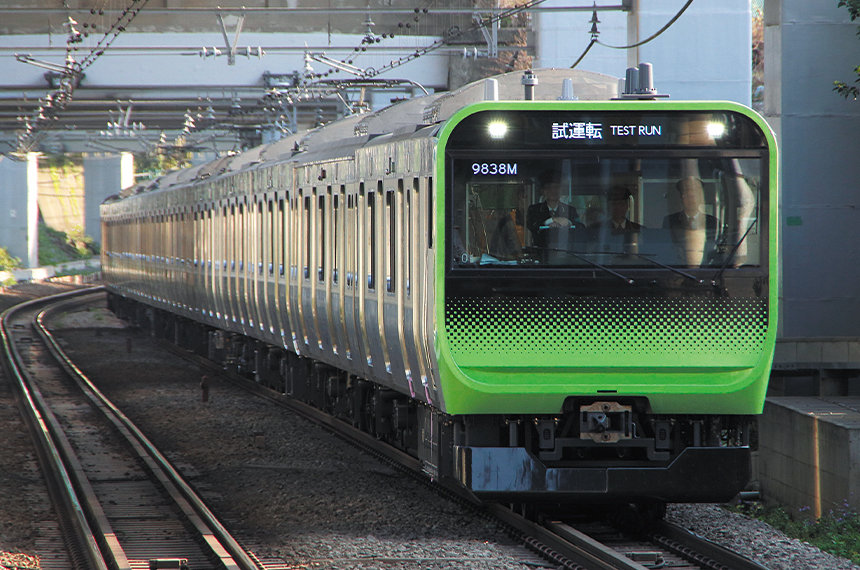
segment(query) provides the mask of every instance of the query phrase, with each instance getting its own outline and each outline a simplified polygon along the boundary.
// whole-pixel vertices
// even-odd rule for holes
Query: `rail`
[[[44,471],[50,475],[53,497],[61,502],[68,527],[76,538],[73,559],[81,559],[77,566],[98,569],[128,569],[132,567],[95,494],[60,425],[36,385],[28,376],[10,330],[10,322],[25,311],[39,312],[33,320],[33,327],[49,352],[93,404],[127,441],[161,488],[177,506],[205,546],[204,550],[219,567],[235,570],[260,570],[259,566],[232,536],[171,464],[132,422],[103,395],[65,354],[43,322],[52,312],[64,309],[71,305],[89,302],[79,297],[101,292],[101,288],[91,288],[28,302],[3,313],[0,328],[8,368],[23,396],[22,407],[27,410],[28,423],[34,430]],[[150,565],[155,561],[157,568],[160,561],[152,558]],[[20,331],[25,326],[19,323],[16,330]],[[38,310],[48,304],[48,309]]]

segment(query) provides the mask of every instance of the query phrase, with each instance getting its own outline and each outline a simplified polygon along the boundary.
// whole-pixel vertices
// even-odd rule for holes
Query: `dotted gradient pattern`
[[[720,365],[745,364],[763,352],[768,326],[767,300],[763,299],[721,298],[455,298],[447,300],[445,327],[452,355],[461,366],[496,366],[510,364],[518,366],[589,366],[686,364],[703,365],[702,357]]]

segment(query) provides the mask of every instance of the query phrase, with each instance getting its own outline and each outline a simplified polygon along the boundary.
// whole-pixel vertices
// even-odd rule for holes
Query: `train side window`
[[[396,230],[397,202],[395,192],[390,190],[385,193],[385,204],[387,216],[386,238],[383,245],[387,248],[388,254],[386,257],[386,291],[392,294],[395,290],[396,276],[396,263],[398,247],[396,236]],[[402,191],[402,181],[398,182]]]
[[[277,235],[273,229],[272,236],[273,241],[278,241],[279,276],[284,276],[285,272],[285,259],[286,243],[284,239],[284,232],[285,220],[284,216],[285,208],[285,201],[282,197],[278,202],[278,224],[277,226],[278,230]],[[277,239],[278,236],[282,239]]]
[[[230,271],[235,271],[236,267],[238,231],[238,221],[236,217],[236,205],[231,203],[229,221],[230,227],[228,236],[229,244]]]
[[[317,253],[317,275],[318,281],[323,282],[325,279],[325,272],[324,268],[325,264],[326,244],[326,222],[325,195],[320,194],[318,198],[319,225],[316,234],[316,240],[318,244]]]
[[[256,253],[257,269],[257,274],[261,276],[263,275],[264,262],[266,258],[265,245],[265,221],[263,215],[263,200],[257,202],[257,206],[256,227],[254,231],[258,234],[259,238],[257,242],[258,250]]]
[[[303,265],[303,274],[306,279],[310,277],[310,267],[312,259],[311,255],[312,244],[313,240],[311,238],[312,225],[311,218],[312,213],[311,208],[311,196],[305,196],[303,200],[304,224],[304,230],[301,235],[305,242]]]
[[[418,203],[419,191],[419,178],[413,178],[411,190],[407,188],[406,199],[406,216],[405,218],[407,226],[406,247],[405,262],[406,292],[407,298],[411,293],[412,267],[414,242],[413,244],[413,219],[414,213],[412,207],[413,195],[416,203]]]
[[[367,197],[369,219],[368,226],[368,246],[370,253],[370,261],[367,267],[367,287],[372,290],[375,289],[375,273],[377,253],[376,250],[376,211],[375,204],[376,194],[373,192],[368,192]],[[378,189],[381,189],[381,180],[378,184]]]
[[[352,287],[354,279],[357,239],[355,216],[355,207],[357,199],[356,195],[351,194],[347,196],[347,229],[348,235],[345,242],[346,246],[346,287]],[[362,192],[363,190],[363,182],[362,184]]]
[[[276,246],[276,222],[274,204],[273,200],[269,200],[267,204],[268,212],[268,233],[269,239],[268,241],[269,249],[267,253],[266,259],[268,263],[268,275],[274,275],[274,266]]]
[[[239,225],[237,233],[238,246],[237,250],[238,268],[239,272],[244,272],[245,256],[245,239],[246,235],[245,222],[245,207],[244,203],[240,203],[239,206],[238,223]]]
[[[210,204],[206,211],[206,223],[204,232],[205,234],[204,238],[206,241],[206,252],[205,259],[207,264],[207,268],[211,270],[214,254],[214,244],[212,241],[213,215],[213,206]]]
[[[339,211],[343,195],[345,191],[345,186],[341,184],[339,194],[332,195],[332,237],[331,241],[332,257],[332,284],[338,284],[338,273],[340,266],[340,261],[339,256],[342,248],[339,245],[343,235],[341,227],[342,221],[342,216]]]
[[[434,208],[433,199],[433,177],[427,177],[427,206],[428,218],[427,220],[428,224],[427,231],[428,233],[427,238],[428,248],[433,248],[433,224],[434,217],[433,206]]]

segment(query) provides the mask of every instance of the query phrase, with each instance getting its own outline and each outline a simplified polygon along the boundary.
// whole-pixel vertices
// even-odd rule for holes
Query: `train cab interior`
[[[593,157],[494,162],[459,160],[455,162],[452,228],[452,268],[478,267],[545,266],[560,268],[586,268],[594,266],[712,268],[759,266],[766,257],[760,190],[762,183],[761,161],[757,158],[723,157]]]

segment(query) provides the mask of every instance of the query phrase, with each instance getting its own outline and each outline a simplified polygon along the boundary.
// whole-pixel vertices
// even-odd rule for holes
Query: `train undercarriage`
[[[541,504],[628,503],[659,505],[669,502],[727,502],[745,487],[750,477],[751,451],[755,422],[751,416],[662,416],[650,414],[646,398],[569,397],[559,414],[550,416],[480,415],[451,416],[391,389],[336,368],[246,336],[221,330],[111,293],[108,308],[155,336],[168,340],[258,384],[311,405],[420,459],[426,474],[433,479],[453,479],[482,500],[529,505]]]

